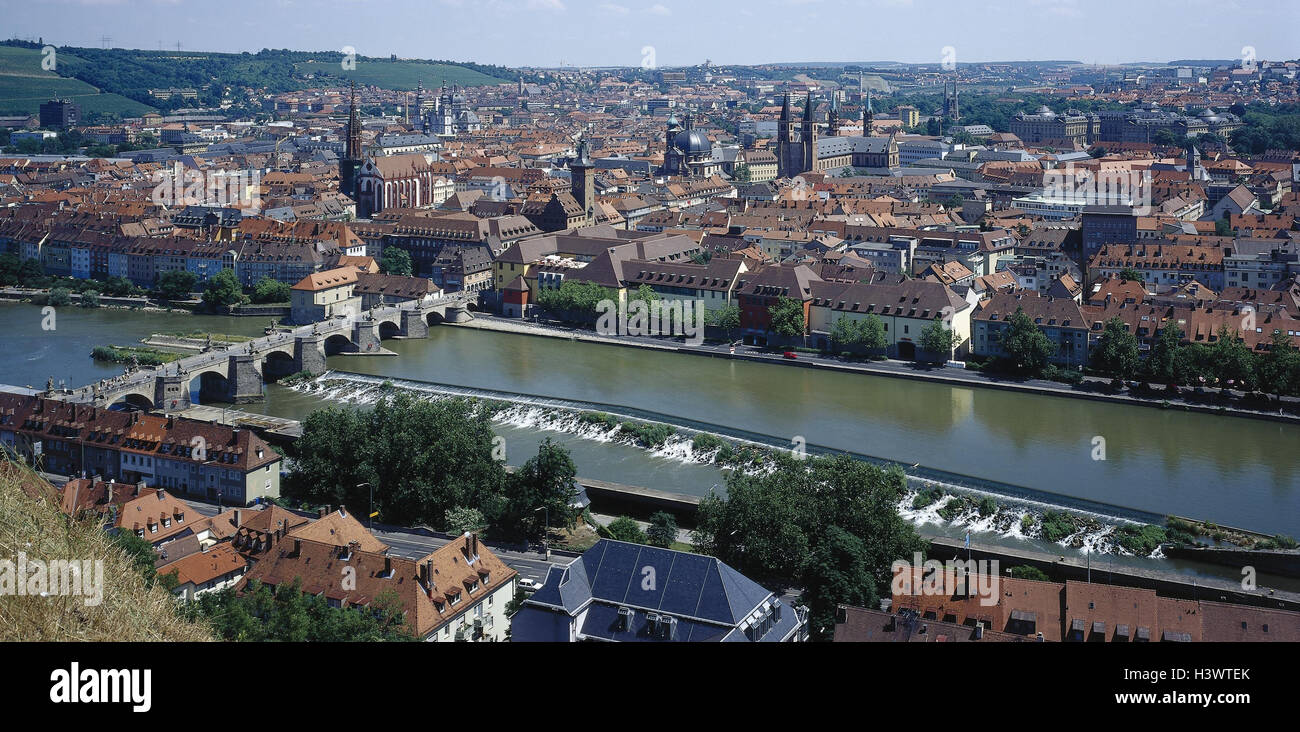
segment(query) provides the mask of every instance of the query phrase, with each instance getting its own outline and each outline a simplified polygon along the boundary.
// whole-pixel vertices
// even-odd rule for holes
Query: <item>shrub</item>
[[[995,514],[998,509],[998,504],[992,497],[985,497],[979,501],[978,507],[979,513],[981,517],[986,517]]]
[[[650,449],[656,449],[662,446],[677,431],[674,427],[660,423],[625,422],[620,425],[620,432],[627,435],[640,446]]]
[[[1070,514],[1059,511],[1047,511],[1042,518],[1041,538],[1053,542],[1058,542],[1074,533],[1076,529],[1075,521]]]
[[[912,505],[913,509],[921,509],[933,504],[945,494],[941,488],[932,486],[918,492],[913,501]]]
[[[1038,568],[1027,565],[1022,565],[1010,568],[1009,572],[1011,577],[1021,579],[1043,581],[1050,581],[1050,577],[1044,572]]]
[[[692,440],[692,450],[698,453],[703,453],[721,449],[725,444],[723,440],[713,435],[705,433],[697,433]]]
[[[1159,545],[1169,540],[1164,527],[1152,525],[1143,525],[1139,526],[1125,525],[1117,528],[1113,534],[1115,543],[1136,556],[1148,556],[1155,551]]]

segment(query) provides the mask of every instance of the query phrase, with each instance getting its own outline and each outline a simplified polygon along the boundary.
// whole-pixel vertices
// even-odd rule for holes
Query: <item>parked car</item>
[[[536,592],[541,586],[539,583],[529,578],[520,578],[518,582],[519,588],[527,592]]]
[[[792,360],[797,359],[797,354],[792,351],[785,351],[783,354],[783,358]]]

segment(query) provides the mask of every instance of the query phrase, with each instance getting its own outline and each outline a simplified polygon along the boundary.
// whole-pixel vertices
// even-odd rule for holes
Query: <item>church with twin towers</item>
[[[815,119],[815,105],[811,92],[807,95],[801,115],[792,109],[791,95],[787,93],[784,98],[777,129],[776,155],[779,178],[794,178],[804,173],[834,173],[849,167],[866,169],[870,174],[887,174],[899,167],[898,145],[892,136],[876,137],[870,135],[874,114],[869,93],[863,106],[862,119],[863,135],[843,137],[837,98],[832,96],[824,135],[819,134],[819,124]]]

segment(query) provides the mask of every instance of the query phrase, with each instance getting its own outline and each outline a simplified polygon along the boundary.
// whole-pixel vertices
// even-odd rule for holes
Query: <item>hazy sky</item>
[[[1249,45],[1260,59],[1300,58],[1300,0],[654,0],[281,0],[0,0],[0,37],[40,37],[56,45],[100,46],[105,35],[114,47],[157,48],[222,51],[255,51],[264,47],[335,51],[351,45],[361,54],[437,58],[517,66],[596,65],[640,66],[644,48],[652,45],[658,66],[690,65],[704,61],[743,64],[802,61],[870,61],[939,62],[944,46],[954,47],[957,61],[1072,59],[1094,64],[1197,58],[1238,59]]]

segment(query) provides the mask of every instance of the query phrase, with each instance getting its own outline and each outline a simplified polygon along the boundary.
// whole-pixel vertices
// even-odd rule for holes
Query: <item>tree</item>
[[[744,163],[734,166],[732,176],[733,182],[740,183],[747,183],[751,181],[752,174],[749,166]]]
[[[711,324],[721,329],[726,333],[728,340],[732,339],[734,331],[740,327],[740,310],[738,305],[731,303],[715,311],[706,311],[706,322],[711,319]]]
[[[1215,221],[1215,236],[1233,236],[1233,231],[1229,219],[1225,216],[1225,217]]]
[[[1166,320],[1147,360],[1147,370],[1151,377],[1160,381],[1171,384],[1176,384],[1181,380],[1178,369],[1179,359],[1179,351],[1183,334],[1176,322],[1172,320]]]
[[[194,273],[184,270],[169,270],[157,276],[155,281],[156,287],[161,296],[168,300],[180,300],[189,298],[198,279]]]
[[[861,321],[862,337],[861,343],[868,349],[879,351],[888,347],[888,339],[885,333],[883,321],[876,314],[871,314]]]
[[[223,268],[208,281],[204,289],[203,298],[204,304],[210,308],[220,308],[243,304],[249,299],[243,294],[242,287],[233,270]]]
[[[804,337],[806,324],[802,303],[794,299],[786,297],[779,297],[776,304],[769,307],[770,319],[769,330],[781,336],[790,339]]]
[[[925,351],[942,356],[947,360],[951,360],[953,351],[960,342],[960,336],[953,330],[947,327],[941,318],[936,316],[932,322],[923,328],[920,339],[920,344]]]
[[[620,516],[614,520],[606,527],[613,539],[630,543],[647,544],[647,536],[633,519],[626,516]]]
[[[576,494],[575,482],[576,468],[566,448],[548,438],[539,446],[537,455],[527,461],[508,481],[507,497],[495,514],[491,515],[494,532],[501,536],[534,540],[544,537],[547,528],[571,527],[577,516],[573,505]]]
[[[676,520],[672,514],[664,511],[660,511],[650,515],[650,526],[646,529],[647,544],[663,548],[669,548],[677,539],[678,526]]]
[[[1144,275],[1137,270],[1129,267],[1124,267],[1119,273],[1121,281],[1127,282],[1129,281],[1144,282]]]
[[[252,301],[257,304],[280,303],[286,303],[291,300],[292,290],[289,285],[264,275],[254,286]]]
[[[456,507],[446,511],[444,525],[448,533],[459,535],[469,532],[480,532],[488,525],[484,516],[478,508]]]
[[[1226,387],[1229,380],[1234,381],[1234,386],[1241,388],[1254,380],[1254,356],[1249,347],[1244,344],[1235,331],[1231,331],[1225,326],[1221,326],[1217,340],[1211,348],[1211,356],[1216,376],[1220,379],[1222,385]]]
[[[815,567],[841,566],[829,560],[844,554],[841,540],[823,548],[833,526],[862,542],[862,551],[850,545],[848,553],[869,572],[879,593],[887,590],[892,575],[889,568],[894,559],[909,558],[924,545],[912,526],[897,513],[897,505],[906,488],[906,477],[898,468],[886,469],[845,456],[799,459],[779,457],[771,473],[751,474],[738,471],[728,474],[726,498],[711,494],[700,501],[693,541],[698,551],[719,558],[744,574],[768,586],[807,586]],[[838,596],[828,590],[825,601],[854,601],[862,595]]]
[[[101,304],[99,292],[97,290],[87,289],[81,293],[81,298],[79,303],[80,307],[87,308],[98,308]]]
[[[205,621],[221,639],[232,641],[351,642],[402,642],[415,640],[407,626],[399,597],[391,590],[382,591],[362,612],[352,608],[331,607],[323,596],[304,593],[301,589],[301,577],[277,587],[275,592],[256,580],[250,581],[244,593],[239,595],[231,588],[205,593],[180,611],[191,619]]]
[[[841,603],[870,608],[879,604],[879,595],[870,568],[871,559],[863,540],[833,525],[828,527],[809,557],[808,564],[803,573],[804,590],[800,601],[809,608],[809,635],[818,640],[829,640],[834,630],[836,606]]]
[[[1291,344],[1292,337],[1283,330],[1276,328],[1272,334],[1269,351],[1258,361],[1259,388],[1265,392],[1281,396],[1294,394],[1300,391],[1300,355]]]
[[[55,307],[68,306],[71,302],[71,293],[69,289],[62,287],[57,287],[50,290],[47,300],[47,304]]]
[[[383,249],[381,268],[384,273],[394,275],[413,276],[413,267],[410,255],[407,251],[396,246],[389,245]]]
[[[505,509],[506,474],[503,465],[493,456],[493,436],[489,412],[462,400],[421,401],[405,393],[385,393],[369,411],[331,406],[315,411],[303,421],[302,435],[295,445],[294,465],[284,484],[285,497],[317,504],[347,506],[359,514],[369,507],[372,488],[374,500],[373,509],[380,512],[386,522],[403,525],[425,523],[435,528],[444,528],[448,510],[459,507],[479,508],[495,528],[495,516]]]
[[[104,294],[114,297],[121,297],[132,296],[138,293],[138,289],[131,281],[121,275],[107,279],[103,284],[103,290]]]
[[[848,349],[860,343],[862,338],[861,329],[855,320],[842,316],[833,323],[830,334],[832,342],[836,349]]]
[[[1055,354],[1057,347],[1035,323],[1025,313],[1022,307],[1018,307],[1009,325],[1002,333],[1001,345],[1016,372],[1032,375],[1040,374]]]
[[[1129,331],[1126,323],[1116,315],[1106,322],[1103,332],[1096,347],[1092,350],[1092,366],[1101,372],[1116,378],[1127,380],[1132,378],[1140,366],[1139,344],[1135,335]]]
[[[1045,582],[1050,581],[1050,577],[1045,573],[1035,567],[1028,565],[1020,565],[1009,569],[1010,576],[1017,579],[1035,580]]]

